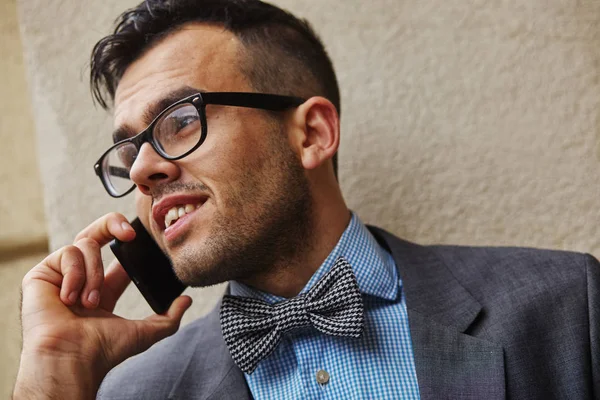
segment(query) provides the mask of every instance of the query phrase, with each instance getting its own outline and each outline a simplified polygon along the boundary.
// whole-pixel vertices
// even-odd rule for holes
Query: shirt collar
[[[395,264],[391,254],[381,247],[356,214],[352,212],[352,218],[337,244],[329,255],[307,283],[300,293],[305,293],[323,276],[331,269],[338,257],[344,257],[352,267],[361,293],[389,300],[397,299],[401,284]],[[274,303],[285,299],[259,290],[236,281],[230,281],[230,291],[231,295],[256,298],[269,303]]]

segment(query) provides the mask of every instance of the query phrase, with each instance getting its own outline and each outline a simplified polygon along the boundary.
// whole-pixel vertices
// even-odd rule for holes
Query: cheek
[[[247,170],[249,165],[255,165],[258,160],[264,158],[264,144],[255,137],[260,128],[256,131],[238,122],[239,120],[225,124],[223,118],[210,121],[207,139],[197,151],[189,156],[179,161],[182,168],[194,177],[203,179],[207,182],[218,184],[228,183],[230,179],[235,179],[243,171]]]

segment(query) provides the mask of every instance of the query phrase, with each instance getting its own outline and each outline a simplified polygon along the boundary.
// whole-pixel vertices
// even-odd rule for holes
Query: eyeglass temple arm
[[[255,93],[237,92],[210,92],[206,93],[201,93],[204,104],[209,104],[244,107],[263,109],[273,111],[281,111],[293,107],[297,107],[305,102],[303,98],[270,94]]]

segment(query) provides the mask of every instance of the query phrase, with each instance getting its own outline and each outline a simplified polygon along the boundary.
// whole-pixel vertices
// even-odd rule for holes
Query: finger
[[[86,277],[84,264],[85,262],[84,257],[79,248],[72,246],[66,246],[55,253],[48,258],[45,266],[59,273],[63,276],[60,293],[60,298],[63,303],[67,305],[74,305],[77,301],[80,292],[85,283]]]
[[[185,312],[192,305],[192,300],[190,296],[184,295],[175,299],[169,308],[166,313],[154,315],[147,318],[145,320],[162,319],[165,317],[170,320],[179,323]]]
[[[157,342],[174,333],[178,330],[183,314],[190,306],[193,300],[188,296],[180,296],[173,303],[169,309],[165,314],[161,315],[156,314],[143,320],[121,320],[125,323],[118,328],[124,329],[111,336],[111,342],[106,348],[107,356],[111,364],[116,365],[128,358],[144,351]]]
[[[100,303],[100,307],[112,313],[118,300],[126,289],[131,281],[130,277],[128,275],[116,258],[107,269],[104,279],[104,284]]]
[[[76,242],[84,238],[88,238],[95,241],[102,247],[115,238],[125,242],[133,240],[135,236],[135,232],[123,214],[115,213],[109,213],[98,219],[83,230],[76,236],[75,241]]]
[[[188,296],[181,296],[174,300],[169,309],[166,313],[160,315],[156,314],[149,317],[144,320],[136,321],[138,332],[137,337],[139,346],[137,350],[140,352],[144,351],[155,343],[175,333],[179,328],[183,316],[185,312],[192,305],[192,299]]]
[[[84,259],[85,279],[85,283],[80,293],[81,303],[87,308],[95,308],[99,303],[101,296],[101,292],[104,279],[104,273],[99,244],[93,240],[88,238],[84,238],[79,240],[75,243],[75,247],[79,248]]]

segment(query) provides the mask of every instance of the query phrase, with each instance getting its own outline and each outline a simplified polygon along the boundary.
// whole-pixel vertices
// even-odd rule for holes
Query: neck
[[[267,272],[256,275],[241,282],[245,284],[267,293],[286,298],[294,297],[302,290],[315,272],[320,267],[336,245],[350,221],[351,214],[344,201],[337,185],[336,190],[326,191],[315,191],[322,195],[314,201],[315,206],[311,217],[313,230],[309,239],[310,243],[303,244],[299,250],[292,259],[281,260]]]

